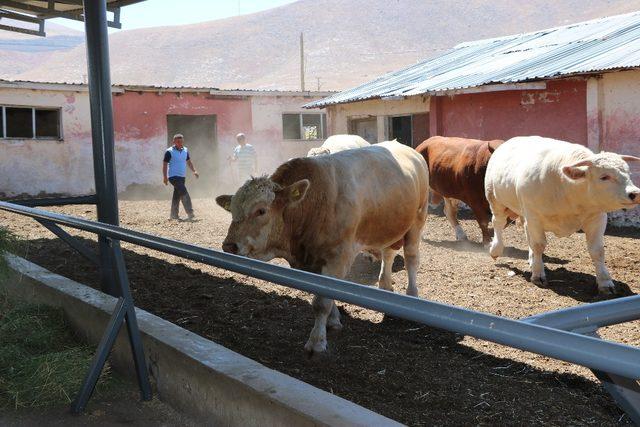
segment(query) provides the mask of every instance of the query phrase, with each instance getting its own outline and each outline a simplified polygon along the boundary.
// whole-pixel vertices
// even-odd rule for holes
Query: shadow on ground
[[[536,369],[529,365],[480,352],[462,343],[460,335],[408,321],[386,317],[379,323],[367,320],[367,310],[351,308],[352,317],[342,308],[344,329],[329,336],[330,352],[319,360],[308,360],[302,350],[314,321],[310,305],[299,293],[225,272],[211,273],[179,263],[175,264],[156,257],[124,250],[136,305],[270,367],[409,425],[491,425],[536,424],[570,425],[583,424],[616,425],[622,413],[598,384],[576,375]],[[98,286],[98,275],[95,268],[58,240],[41,239],[28,241],[28,258],[55,272],[92,286]],[[377,279],[378,263],[371,263],[370,278]],[[85,240],[86,244],[95,248],[93,241]],[[550,279],[556,278],[556,272],[550,271]],[[361,265],[364,274],[367,266]]]

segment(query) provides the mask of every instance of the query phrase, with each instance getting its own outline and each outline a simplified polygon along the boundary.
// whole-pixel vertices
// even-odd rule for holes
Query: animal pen
[[[96,352],[93,362],[72,408],[73,412],[81,412],[87,404],[116,336],[125,320],[142,398],[146,400],[152,398],[148,373],[120,242],[123,241],[304,291],[385,313],[393,316],[578,364],[591,369],[617,403],[636,424],[640,424],[640,348],[603,340],[597,334],[598,328],[640,319],[640,295],[626,297],[543,313],[519,320],[511,319],[409,296],[271,264],[119,227],[118,204],[115,181],[113,122],[107,31],[107,25],[119,26],[120,7],[139,2],[141,0],[27,1],[0,0],[0,16],[38,24],[38,30],[27,30],[0,24],[0,29],[13,30],[44,36],[44,21],[52,16],[85,20],[94,168],[96,195],[85,198],[62,198],[0,202],[0,209],[33,218],[99,267],[102,291],[118,298],[118,303]],[[87,202],[96,203],[99,221],[92,221],[37,209],[32,206],[49,206]],[[96,234],[99,242],[99,254],[94,253],[60,227],[60,225]],[[114,12],[114,21],[107,23],[107,10]]]

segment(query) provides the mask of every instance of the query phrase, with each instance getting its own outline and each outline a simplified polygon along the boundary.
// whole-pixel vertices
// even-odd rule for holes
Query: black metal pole
[[[94,173],[97,201],[97,216],[99,221],[118,226],[118,207],[114,153],[114,141],[112,99],[110,75],[106,4],[106,0],[83,0],[85,24],[89,89],[92,137]],[[116,291],[113,268],[113,253],[107,238],[99,236],[99,251],[101,282],[102,290],[110,295],[119,296]]]

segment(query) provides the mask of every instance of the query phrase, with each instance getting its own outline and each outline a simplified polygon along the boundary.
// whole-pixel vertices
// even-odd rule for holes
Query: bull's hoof
[[[310,340],[306,343],[304,348],[306,353],[309,358],[313,358],[313,357],[323,353],[327,350],[327,343],[326,339],[325,339],[314,342]]]
[[[468,239],[467,235],[466,234],[462,229],[463,228],[457,228],[455,231],[456,242],[457,241],[467,241]]]
[[[490,245],[489,252],[491,256],[494,260],[496,259],[503,254],[504,247],[500,246],[497,244],[492,242]]]
[[[418,292],[417,288],[407,288],[406,293],[406,295],[416,297],[418,297]]]
[[[598,291],[599,295],[606,296],[615,295],[617,290],[615,285],[611,280],[607,280],[600,284],[598,284]]]
[[[531,282],[537,286],[541,287],[546,288],[549,286],[546,277],[532,277],[531,280]]]

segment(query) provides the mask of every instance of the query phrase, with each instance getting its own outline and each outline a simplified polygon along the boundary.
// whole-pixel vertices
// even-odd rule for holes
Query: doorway
[[[389,117],[389,139],[391,140],[396,139],[403,144],[410,146],[412,146],[413,139],[412,138],[412,115],[407,115],[405,116],[401,116]]]
[[[200,175],[200,179],[196,180],[188,171],[188,186],[191,195],[202,196],[211,193],[212,186],[216,181],[216,176],[219,168],[218,164],[217,121],[215,115],[167,115],[167,146],[172,144],[173,135],[180,132],[184,137],[184,143],[194,164]]]

